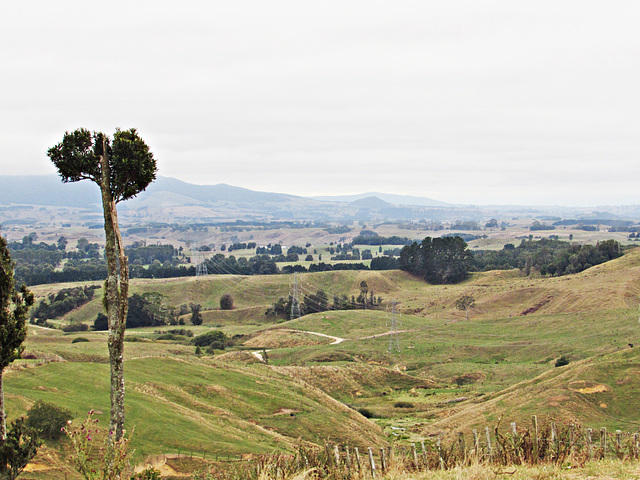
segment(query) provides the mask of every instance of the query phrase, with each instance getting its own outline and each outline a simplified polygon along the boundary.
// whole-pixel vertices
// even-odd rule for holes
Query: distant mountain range
[[[122,219],[138,222],[188,223],[243,220],[295,220],[348,222],[357,220],[370,221],[412,221],[424,219],[436,221],[479,220],[505,215],[538,216],[542,215],[577,218],[581,216],[591,216],[635,219],[640,218],[640,206],[584,208],[521,206],[468,206],[454,205],[424,197],[406,196],[372,192],[354,195],[313,197],[309,198],[286,194],[256,191],[224,184],[210,185],[196,185],[167,177],[160,177],[137,197],[119,205]],[[63,184],[57,176],[0,176],[0,205],[6,210],[9,206],[24,205],[36,207],[63,207],[90,210],[98,213],[101,209],[99,190],[91,181]],[[0,207],[0,223],[4,219]]]
[[[316,196],[311,198],[322,201],[335,202],[343,202],[350,203],[371,198],[376,198],[384,201],[389,204],[400,205],[407,205],[433,207],[451,207],[454,205],[424,197],[409,196],[393,194],[388,194],[376,192],[351,195],[331,196]]]

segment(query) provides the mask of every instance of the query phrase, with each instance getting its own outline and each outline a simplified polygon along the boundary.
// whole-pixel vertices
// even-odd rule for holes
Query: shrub
[[[415,406],[413,403],[404,401],[398,401],[394,403],[394,407],[397,408],[414,408]]]
[[[72,413],[68,410],[51,403],[45,402],[38,400],[35,404],[27,413],[26,426],[40,432],[41,435],[50,439],[57,438],[63,435],[62,429],[66,426],[67,422],[73,418]]]
[[[188,329],[172,329],[168,330],[168,333],[190,337],[193,337],[194,335],[193,331]]]
[[[226,293],[221,296],[220,301],[220,306],[221,310],[229,310],[233,309],[233,298],[230,294]]]
[[[374,413],[370,410],[366,408],[358,408],[357,411],[366,418],[370,419],[375,417]]]
[[[11,423],[7,432],[7,437],[4,442],[0,445],[0,478],[10,480],[17,478],[26,466],[36,454],[39,447],[42,443],[38,436],[36,431],[26,426],[24,418],[18,418]]]
[[[90,340],[85,337],[77,337],[73,339],[71,343],[73,344],[78,343],[89,342]]]
[[[64,332],[69,333],[75,332],[88,331],[89,330],[89,326],[83,323],[72,323],[68,325],[65,325],[62,329]]]
[[[217,345],[221,345],[221,347],[215,347],[213,348],[223,349],[226,344],[230,341],[224,332],[218,330],[214,330],[201,335],[197,336],[193,339],[193,344],[197,346],[203,347],[207,347],[215,343]]]
[[[96,331],[104,331],[108,330],[108,316],[102,313],[98,313],[98,314],[95,320],[94,319],[94,324],[93,329]]]

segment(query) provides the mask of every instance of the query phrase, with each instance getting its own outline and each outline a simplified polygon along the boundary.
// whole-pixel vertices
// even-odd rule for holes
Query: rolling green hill
[[[526,423],[531,414],[598,427],[630,429],[640,421],[638,411],[640,359],[637,346],[637,308],[640,291],[640,248],[579,274],[556,278],[526,277],[517,271],[480,272],[459,285],[433,286],[400,271],[371,272],[341,271],[299,275],[299,287],[303,293],[324,289],[328,295],[357,295],[362,281],[384,299],[382,309],[322,312],[279,323],[263,315],[270,303],[290,293],[292,279],[286,276],[246,277],[214,276],[186,279],[134,280],[131,292],[161,292],[172,305],[193,302],[203,304],[204,325],[184,326],[198,334],[215,328],[235,337],[235,346],[214,356],[196,358],[193,346],[180,341],[158,341],[153,328],[129,330],[125,349],[128,425],[135,426],[134,442],[138,460],[153,454],[192,450],[209,455],[291,450],[299,441],[322,445],[327,439],[357,445],[382,444],[393,439],[418,440],[434,433],[494,425],[499,417]],[[31,327],[26,350],[38,359],[18,361],[6,378],[9,417],[20,415],[38,398],[69,406],[80,419],[86,409],[108,412],[108,371],[105,334],[90,332],[66,335],[57,330]],[[99,291],[95,300],[68,314],[61,322],[80,321],[91,323],[100,308]],[[477,301],[468,318],[454,306],[461,295],[473,295]],[[222,293],[233,293],[235,310],[221,311],[217,304]],[[40,296],[61,287],[53,285],[34,288]],[[405,435],[394,437],[390,426],[407,428]],[[251,353],[269,352],[267,365]],[[556,368],[554,363],[564,355],[570,364]],[[91,342],[71,344],[76,336],[86,336]],[[391,332],[391,321],[395,315],[397,332]],[[373,417],[373,422],[364,418],[358,411]]]

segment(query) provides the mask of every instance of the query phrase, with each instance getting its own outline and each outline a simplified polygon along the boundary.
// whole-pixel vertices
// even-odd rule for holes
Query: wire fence
[[[508,428],[501,427],[500,422],[495,427],[456,433],[445,438],[440,436],[403,446],[368,447],[339,444],[327,444],[322,448],[301,447],[293,454],[256,455],[242,461],[221,456],[217,465],[212,465],[209,471],[211,478],[224,480],[237,479],[284,479],[292,477],[303,471],[314,471],[314,478],[332,480],[346,480],[383,478],[389,472],[407,473],[449,469],[477,464],[497,466],[532,465],[546,463],[563,463],[569,461],[578,465],[586,462],[614,458],[624,461],[638,460],[640,453],[640,436],[638,432],[609,431],[605,428],[592,429],[573,424],[557,424],[553,422],[543,425],[538,424],[537,416],[533,415],[530,426],[517,426],[514,421]],[[204,458],[214,459],[214,455],[208,455]]]

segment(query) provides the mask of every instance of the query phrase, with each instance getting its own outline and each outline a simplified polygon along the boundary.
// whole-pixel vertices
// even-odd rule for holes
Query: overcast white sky
[[[116,127],[136,127],[158,159],[159,174],[201,184],[225,183],[252,189],[304,195],[346,194],[372,191],[423,196],[454,203],[601,205],[640,204],[640,1],[395,1],[385,0],[197,1],[112,1],[108,2],[24,0],[4,3],[0,20],[0,174],[54,174],[45,150],[61,140],[63,132],[81,127],[112,133]]]

